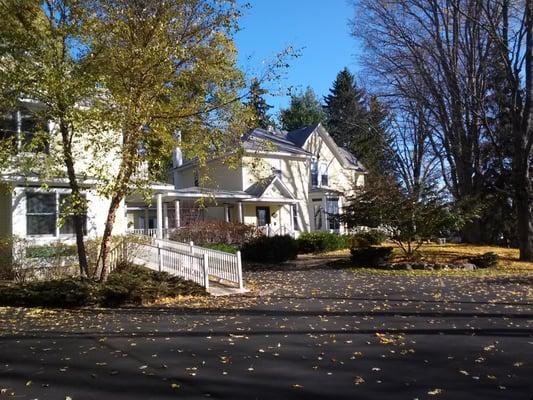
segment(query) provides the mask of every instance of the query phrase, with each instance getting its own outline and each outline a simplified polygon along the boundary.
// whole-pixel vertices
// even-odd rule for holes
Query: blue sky
[[[348,0],[250,0],[251,9],[245,10],[240,22],[241,30],[235,37],[236,44],[239,51],[239,65],[249,75],[260,75],[266,64],[273,59],[277,53],[290,46],[301,50],[301,57],[290,61],[290,66],[279,84],[271,85],[270,90],[285,93],[290,86],[298,90],[311,86],[320,98],[327,94],[337,73],[346,66],[353,72],[357,73],[357,45],[355,39],[350,36],[348,24],[354,13],[353,7]],[[269,103],[275,107],[272,112],[277,113],[280,107],[286,107],[289,102],[289,96],[276,96],[267,98]],[[239,0],[242,5],[247,1]]]

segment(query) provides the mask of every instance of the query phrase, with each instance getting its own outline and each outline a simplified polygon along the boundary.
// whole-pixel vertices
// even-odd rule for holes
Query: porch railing
[[[294,236],[294,233],[292,229],[285,226],[284,225],[280,226],[275,226],[270,224],[266,224],[268,225],[258,227],[258,228],[262,234],[269,237],[276,236],[280,236],[287,235]]]
[[[223,283],[238,287],[240,289],[244,288],[242,269],[241,253],[238,251],[234,254],[224,252],[197,246],[192,241],[188,244],[184,243],[166,240],[156,239],[154,244],[164,249],[168,249],[192,255],[198,256],[207,257],[209,268],[208,272],[210,277],[217,279]]]
[[[147,267],[162,272],[166,272],[172,275],[181,277],[185,279],[190,280],[208,289],[209,289],[209,262],[207,256],[180,251],[172,248],[164,247],[159,244],[136,244],[132,258],[135,263],[143,264]]]

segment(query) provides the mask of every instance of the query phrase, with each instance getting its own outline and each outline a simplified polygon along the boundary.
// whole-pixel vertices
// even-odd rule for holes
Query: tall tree
[[[33,174],[44,181],[48,178],[58,178],[66,175],[71,191],[67,207],[73,218],[81,276],[88,276],[88,263],[84,243],[84,221],[87,210],[86,200],[81,192],[84,178],[77,168],[76,161],[83,153],[83,137],[91,128],[91,113],[81,104],[96,93],[96,81],[89,71],[91,67],[91,58],[85,50],[83,14],[80,2],[75,0],[38,1],[33,0],[0,0],[0,18],[4,22],[0,28],[0,58],[2,62],[0,69],[0,84],[1,102],[4,107],[16,108],[22,98],[29,99],[39,105],[34,112],[37,119],[55,121],[51,137],[46,131],[34,136],[26,145],[35,149],[42,148],[38,141],[51,141],[49,154],[40,153],[40,157],[24,157],[24,153],[8,160],[12,168],[16,165],[19,173]],[[55,134],[59,135],[58,141]]]
[[[134,190],[143,190],[158,171],[141,169],[142,165],[161,165],[176,145],[175,132],[181,131],[181,145],[186,155],[194,154],[202,164],[208,158],[235,148],[249,121],[246,109],[238,100],[244,85],[242,73],[236,68],[236,51],[232,39],[240,13],[233,0],[212,2],[207,0],[141,2],[126,0],[98,0],[86,2],[92,25],[91,40],[94,47],[102,50],[94,59],[105,94],[96,100],[94,105],[109,124],[112,141],[117,144],[111,152],[114,157],[101,180],[106,183],[100,191],[111,199],[100,251],[99,274],[102,280],[107,277],[112,232],[119,206],[126,196]]]
[[[506,89],[502,94],[506,120],[510,126],[512,145],[512,192],[515,204],[520,260],[533,261],[533,2],[529,0],[522,1],[506,0],[493,2],[482,2],[482,11],[474,20],[479,28],[488,33],[495,42],[494,60]]]
[[[289,131],[297,129],[304,126],[316,124],[321,122],[326,123],[326,115],[321,104],[320,103],[311,87],[307,87],[305,92],[290,96],[291,98],[289,108],[280,110],[280,120],[282,129]]]
[[[268,93],[267,89],[262,88],[260,83],[257,78],[253,78],[250,85],[248,100],[247,104],[251,109],[254,114],[254,118],[258,127],[265,129],[269,128],[270,126],[274,126],[274,122],[272,118],[269,114],[269,109],[274,108],[265,101],[264,95]]]
[[[474,22],[482,13],[483,0],[361,0],[361,18],[353,23],[354,34],[362,38],[366,47],[366,63],[385,83],[382,87],[386,92],[405,104],[415,104],[428,112],[427,122],[432,127],[429,139],[441,165],[443,181],[456,200],[464,204],[480,202],[483,197],[484,173],[481,147],[489,140],[485,121],[487,109],[484,101],[490,90],[488,86],[494,39]],[[463,231],[467,241],[479,242],[482,227],[478,224],[468,224]]]
[[[345,68],[338,73],[329,94],[324,99],[325,104],[324,108],[327,115],[327,121],[328,131],[337,144],[346,148],[352,148],[353,143],[366,132],[367,124],[367,118],[366,95],[365,90],[357,87],[354,75],[346,68]]]

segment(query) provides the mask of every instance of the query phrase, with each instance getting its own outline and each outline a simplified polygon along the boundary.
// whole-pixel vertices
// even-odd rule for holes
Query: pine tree
[[[328,131],[338,145],[347,148],[352,148],[353,141],[362,135],[366,130],[367,116],[367,112],[365,104],[365,90],[357,88],[354,75],[349,72],[347,68],[339,72],[328,95],[324,98],[325,102],[325,110],[327,114],[327,121]]]
[[[280,115],[280,121],[283,129],[289,131],[294,130],[309,125],[326,122],[326,115],[321,104],[320,103],[311,87],[307,87],[306,92],[291,96],[291,99],[289,108],[281,110]]]
[[[273,107],[267,103],[263,96],[269,92],[266,89],[262,88],[259,81],[255,78],[251,81],[250,91],[247,104],[251,109],[254,115],[256,125],[261,128],[266,129],[270,126],[274,126],[274,122],[272,118],[267,112]]]
[[[338,145],[352,152],[372,174],[391,176],[394,166],[389,143],[388,120],[388,113],[376,97],[368,96],[365,90],[357,87],[354,75],[345,67],[337,76],[329,95],[325,97],[325,108],[327,115],[327,123],[328,131]]]

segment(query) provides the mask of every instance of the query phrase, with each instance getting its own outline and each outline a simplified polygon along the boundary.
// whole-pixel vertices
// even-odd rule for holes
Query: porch
[[[301,207],[295,199],[283,196],[269,197],[255,196],[247,192],[230,191],[194,187],[176,190],[155,190],[150,202],[147,206],[144,199],[139,195],[129,196],[126,200],[126,209],[129,232],[151,236],[160,239],[168,238],[173,230],[179,229],[184,226],[208,220],[223,220],[227,222],[242,223],[255,226],[268,236],[285,235],[297,236],[300,226],[298,211]]]

